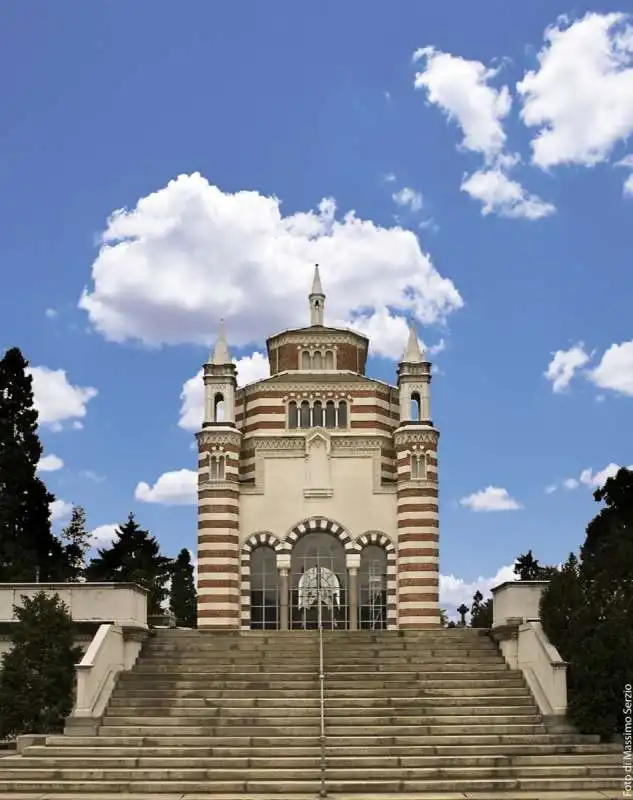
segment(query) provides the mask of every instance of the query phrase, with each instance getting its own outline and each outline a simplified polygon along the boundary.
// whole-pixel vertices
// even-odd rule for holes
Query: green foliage
[[[50,526],[50,504],[54,499],[37,474],[37,466],[43,451],[38,435],[38,414],[33,401],[32,378],[28,373],[28,363],[18,348],[10,348],[0,360],[0,582],[34,581],[38,578],[43,581],[64,580],[66,556],[60,541],[52,534]]]
[[[73,708],[75,677],[74,665],[81,660],[81,651],[73,642],[72,621],[67,608],[60,600],[58,595],[47,596],[45,592],[40,592],[32,598],[22,597],[23,606],[13,607],[18,620],[12,630],[12,648],[3,655],[0,671],[0,738],[12,739],[23,733],[52,733],[62,731],[65,719]]]
[[[622,690],[625,684],[630,681],[630,666],[633,661],[633,472],[623,468],[593,495],[597,502],[604,501],[605,505],[587,527],[586,538],[580,552],[580,559],[571,554],[561,571],[552,577],[542,596],[540,612],[544,631],[568,663],[568,703],[570,720],[583,732],[600,734],[605,739],[623,730]]]
[[[493,619],[493,605],[492,596],[483,603],[483,595],[478,590],[473,597],[473,603],[471,607],[471,627],[476,628],[491,628]]]
[[[86,517],[84,509],[79,506],[73,506],[70,523],[63,529],[61,537],[65,548],[67,567],[66,581],[78,582],[84,575],[86,565],[85,563],[86,555],[91,546],[89,533],[86,529]]]
[[[439,612],[440,618],[440,622],[442,627],[447,627],[448,623],[448,618],[446,610],[442,608],[440,608]]]
[[[185,627],[196,627],[197,621],[197,601],[193,567],[190,554],[188,549],[183,547],[173,564],[171,576],[170,609],[174,615],[178,625]]]
[[[130,513],[126,522],[118,528],[115,538],[110,548],[99,549],[97,557],[93,558],[85,571],[85,576],[88,581],[132,582],[146,588],[148,592],[148,616],[162,614],[162,603],[167,599],[168,591],[165,585],[170,576],[172,561],[161,555],[158,542],[147,530],[141,529],[135,519],[134,514]]]

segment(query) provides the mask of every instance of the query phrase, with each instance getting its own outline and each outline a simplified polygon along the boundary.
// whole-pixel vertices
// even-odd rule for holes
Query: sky
[[[194,433],[201,421],[200,365],[206,360],[222,316],[241,384],[266,377],[265,339],[282,328],[305,325],[312,266],[318,261],[327,298],[326,322],[354,327],[372,337],[368,375],[392,383],[411,319],[434,366],[432,417],[440,431],[441,601],[449,609],[509,577],[514,559],[529,548],[543,564],[558,564],[582,543],[586,525],[599,509],[591,494],[617,466],[633,464],[633,142],[633,21],[624,4],[565,4],[556,0],[421,3],[403,0],[397,6],[365,0],[321,4],[139,0],[133,4],[65,2],[37,5],[9,0],[0,5],[0,350],[19,345],[31,365],[45,453],[39,471],[56,498],[53,526],[62,527],[73,503],[84,506],[95,543],[105,544],[131,510],[170,556],[196,543]]]

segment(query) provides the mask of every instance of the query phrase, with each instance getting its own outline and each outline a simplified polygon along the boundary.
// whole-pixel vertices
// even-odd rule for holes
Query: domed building
[[[416,332],[412,326],[394,386],[365,375],[369,340],[359,332],[325,325],[326,300],[317,265],[309,298],[309,326],[276,333],[266,341],[271,376],[238,389],[236,367],[230,358],[223,325],[211,360],[204,365],[205,419],[198,439],[198,627],[210,629],[307,629],[317,627],[354,630],[439,627],[439,534],[437,449],[439,434],[430,417],[431,366],[421,353]]]

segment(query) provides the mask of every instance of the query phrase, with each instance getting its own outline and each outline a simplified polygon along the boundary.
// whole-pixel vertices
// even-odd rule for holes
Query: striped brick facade
[[[198,473],[198,624],[200,628],[233,629],[239,626],[241,586],[240,570],[239,460],[242,433],[228,426],[205,428],[197,437],[199,453]],[[213,459],[223,459],[223,473],[221,477],[212,476],[210,465]]]
[[[311,326],[281,332],[268,339],[267,346],[271,377],[237,389],[236,368],[230,357],[223,326],[212,358],[204,367],[205,419],[199,438],[198,622],[200,627],[238,629],[262,624],[257,615],[273,608],[276,601],[283,612],[272,624],[288,625],[286,594],[297,590],[288,585],[288,567],[296,543],[305,533],[316,532],[337,538],[345,551],[352,609],[357,607],[358,582],[364,548],[375,545],[383,549],[386,561],[386,627],[415,628],[439,626],[439,527],[437,447],[439,436],[430,419],[431,366],[421,355],[416,330],[412,326],[403,358],[399,365],[397,387],[364,375],[369,343],[364,334],[323,325],[324,294],[317,268],[309,301]],[[283,585],[281,602],[255,579],[268,580],[272,568],[272,590]],[[258,573],[251,571],[251,555],[260,546],[276,553],[260,553]],[[365,598],[363,608],[372,606]]]
[[[397,527],[398,531],[397,584],[398,628],[423,628],[439,626],[439,522],[437,446],[440,432],[427,426],[409,425],[398,429],[394,435],[397,457]],[[421,457],[425,460],[425,476],[412,477],[412,457]]]

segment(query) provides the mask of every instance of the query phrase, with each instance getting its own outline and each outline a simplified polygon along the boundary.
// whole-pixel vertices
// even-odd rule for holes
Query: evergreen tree
[[[65,556],[60,542],[51,532],[49,507],[54,498],[37,475],[37,466],[43,451],[38,435],[38,414],[33,401],[32,378],[27,372],[28,363],[18,348],[10,348],[0,360],[0,582],[32,581],[38,578],[43,581],[62,580],[65,572]]]
[[[183,547],[172,566],[170,600],[170,609],[176,619],[178,625],[185,627],[196,627],[197,621],[196,604],[196,589],[194,579],[194,571],[189,550]]]
[[[162,615],[162,603],[167,599],[168,591],[165,585],[170,576],[172,560],[161,555],[158,542],[148,531],[140,528],[133,513],[130,513],[126,522],[119,527],[111,547],[98,550],[98,556],[92,559],[85,572],[86,580],[94,581],[132,582],[146,588],[148,592],[148,615]]]
[[[83,579],[86,566],[86,555],[91,546],[89,535],[86,529],[86,515],[84,509],[79,506],[73,506],[70,523],[63,529],[61,537],[64,544],[67,566],[66,580],[75,582]]]
[[[534,558],[531,549],[525,554],[520,555],[516,560],[514,567],[514,572],[517,576],[519,580],[523,581],[540,580],[541,568],[537,559]]]
[[[593,494],[597,502],[604,501],[605,506],[588,525],[579,560],[572,555],[559,573],[552,578],[541,599],[541,617],[544,629],[564,659],[568,661],[568,705],[570,718],[582,732],[599,734],[607,738],[624,727],[624,713],[621,700],[623,686],[630,681],[630,666],[633,660],[633,472],[623,468]]]
[[[473,603],[471,607],[471,627],[476,628],[491,628],[493,619],[493,605],[492,596],[483,603],[483,594],[477,590],[473,597]]]
[[[67,608],[60,600],[58,595],[48,596],[42,591],[32,598],[22,597],[23,605],[14,607],[17,621],[12,629],[12,648],[3,655],[0,670],[0,738],[12,739],[23,733],[53,733],[62,731],[65,719],[72,710],[74,699],[75,675],[74,665],[81,660],[81,649],[74,645],[71,618]]]

